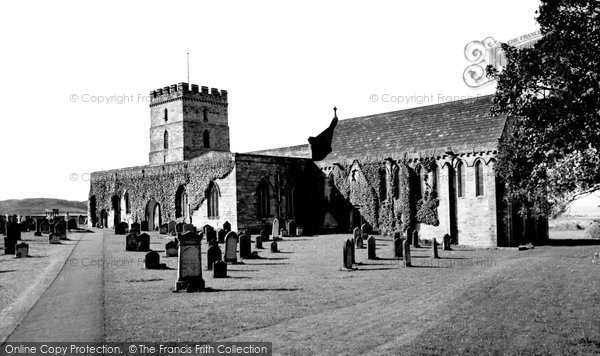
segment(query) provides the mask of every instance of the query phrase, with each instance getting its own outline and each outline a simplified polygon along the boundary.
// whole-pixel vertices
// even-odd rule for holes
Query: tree
[[[507,58],[507,65],[501,72],[491,67],[487,67],[487,74],[498,81],[492,113],[496,115],[507,115],[509,124],[508,130],[500,142],[497,175],[507,183],[507,200],[522,205],[521,214],[543,215],[555,214],[564,210],[568,204],[578,197],[600,189],[600,2],[593,0],[542,0],[537,19],[543,37],[531,48],[517,49],[506,44],[501,44]]]

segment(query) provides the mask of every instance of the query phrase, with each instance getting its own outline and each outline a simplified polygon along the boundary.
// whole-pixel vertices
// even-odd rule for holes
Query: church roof
[[[339,120],[334,130],[331,146],[332,151],[326,156],[325,161],[342,161],[367,156],[396,155],[403,153],[428,152],[435,151],[444,152],[450,150],[456,152],[486,148],[495,150],[504,129],[506,117],[492,117],[490,111],[493,95],[479,97],[408,109],[342,120]]]

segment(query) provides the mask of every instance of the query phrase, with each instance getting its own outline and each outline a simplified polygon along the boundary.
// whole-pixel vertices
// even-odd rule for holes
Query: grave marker
[[[143,233],[141,234],[136,236],[137,244],[137,251],[149,251],[150,249],[150,237],[147,233]]]
[[[137,245],[138,247],[137,239],[137,235],[133,234],[128,234],[126,237],[126,251],[137,251]]]
[[[410,267],[411,265],[411,248],[408,239],[403,239],[402,241],[404,256],[404,263],[405,267]]]
[[[261,249],[263,248],[262,243],[262,238],[260,234],[255,237],[255,249]]]
[[[176,291],[186,289],[187,292],[195,292],[204,290],[205,286],[205,282],[202,278],[201,257],[201,240],[199,235],[191,232],[186,232],[178,236],[179,247],[178,268],[178,278],[176,284]]]
[[[449,234],[445,234],[443,237],[443,250],[447,251],[451,250],[451,240],[452,240],[450,235]]]
[[[213,266],[213,278],[227,278],[227,263],[223,261],[216,261]]]
[[[251,252],[252,254],[251,247],[251,241],[250,236],[243,234],[242,233],[239,237],[240,258],[245,259],[247,259],[251,257]]]
[[[343,247],[343,265],[345,269],[351,270],[352,268],[352,250],[353,242],[349,239],[348,239],[344,242]]]
[[[297,232],[296,227],[297,229],[296,222],[293,220],[288,220],[286,224],[286,228],[289,233],[291,237],[297,236]]]
[[[49,244],[61,244],[60,237],[54,234],[55,233],[50,233],[49,236]]]
[[[16,253],[15,254],[16,258],[23,258],[28,257],[29,246],[27,243],[21,242],[23,243],[16,244],[15,249],[16,249]]]
[[[372,236],[370,236],[367,240],[368,255],[368,259],[374,260],[377,259],[376,252],[376,241],[374,237]]]
[[[356,238],[356,248],[361,249],[365,248],[364,247],[364,241],[362,236],[358,236],[360,237]]]
[[[418,248],[419,246],[419,234],[417,230],[416,230],[414,231],[413,232],[412,240],[413,242],[413,247]]]
[[[160,261],[160,257],[157,251],[149,251],[145,256],[145,268],[148,269],[162,269],[166,268],[166,264],[161,264]]]
[[[272,226],[272,232],[273,240],[275,240],[280,237],[280,230],[279,221],[276,217],[273,221]]]
[[[225,238],[225,254],[224,261],[227,262],[231,262],[236,263],[237,261],[237,251],[238,237],[236,233],[232,231],[231,231],[229,232],[228,232]]]
[[[437,259],[439,258],[438,253],[438,246],[437,242],[435,238],[433,238],[432,241],[432,253],[431,258],[433,259]]]
[[[262,241],[269,241],[269,232],[267,228],[263,228],[260,230],[260,234]]]
[[[219,229],[217,232],[218,239],[218,243],[224,243],[225,241],[225,237],[227,233],[228,232],[223,229]]]
[[[223,225],[223,230],[227,231],[225,232],[230,232],[231,230],[231,225],[227,220]]]
[[[161,225],[159,230],[159,234],[166,234],[170,233],[168,231],[168,224],[165,224]]]
[[[196,229],[194,225],[192,224],[184,224],[183,227],[182,232],[186,232],[190,231],[191,232],[196,233]]]
[[[207,253],[207,269],[212,271],[214,263],[222,260],[222,254],[221,250],[218,245],[213,245],[208,248]]]
[[[175,235],[176,235],[177,231],[176,232],[177,223],[175,221],[171,221],[167,224],[168,228],[168,234]]]
[[[127,224],[126,222],[120,222],[115,225],[115,234],[117,235],[121,235],[126,234],[128,225]],[[55,229],[56,231],[56,227],[55,225]]]
[[[179,247],[177,241],[178,240],[174,240],[170,241],[165,244],[165,248],[166,256],[169,257],[177,257],[178,255],[178,251]]]
[[[133,224],[132,222],[130,229],[130,233],[139,234],[141,233],[141,227],[139,223],[138,222],[134,222]]]
[[[356,227],[355,229],[354,227],[353,234],[353,238],[355,242],[359,237],[363,236],[362,235],[362,230],[361,232],[360,228]]]
[[[273,241],[270,246],[270,249],[271,253],[275,253],[279,252],[278,249],[278,245],[276,241]]]
[[[397,236],[395,238],[394,236],[393,244],[394,258],[399,259],[403,257],[403,239]]]

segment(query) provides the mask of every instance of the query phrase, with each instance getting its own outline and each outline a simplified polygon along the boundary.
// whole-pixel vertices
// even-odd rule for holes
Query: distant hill
[[[48,209],[58,208],[60,213],[64,212],[79,213],[87,213],[87,201],[71,201],[59,199],[45,198],[32,198],[30,199],[15,199],[0,201],[0,214],[32,215],[33,214],[43,214],[47,208]]]

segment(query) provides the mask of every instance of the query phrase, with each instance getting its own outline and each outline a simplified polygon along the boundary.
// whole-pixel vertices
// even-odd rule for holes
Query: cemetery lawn
[[[171,270],[145,270],[143,264],[144,252],[125,252],[125,237],[106,233],[104,245],[105,259],[116,262],[105,264],[105,337],[107,341],[260,341],[273,342],[273,354],[312,355],[365,354],[377,355],[420,354],[581,354],[600,353],[600,257],[593,262],[593,254],[600,251],[600,245],[560,246],[542,246],[526,251],[511,249],[487,250],[459,247],[452,251],[439,251],[441,259],[431,262],[429,248],[413,249],[413,268],[404,268],[401,261],[392,260],[391,239],[377,236],[377,253],[380,260],[368,261],[366,249],[356,251],[356,260],[361,262],[354,271],[342,271],[342,243],[351,235],[336,235],[290,238],[279,242],[280,253],[270,253],[267,241],[259,254],[263,259],[245,260],[242,264],[228,265],[228,279],[216,279],[203,267],[207,293],[174,293],[177,258],[165,258],[164,245],[168,240],[152,233],[151,246]],[[203,240],[203,264],[205,264],[206,245]]]
[[[48,244],[48,235],[37,237],[31,232],[21,232],[22,241],[29,244],[29,258],[17,258],[13,255],[4,255],[4,239],[0,239],[2,247],[0,251],[0,344],[9,335],[56,277],[74,247],[82,236],[82,233],[68,233],[68,241],[61,241],[61,244]]]

